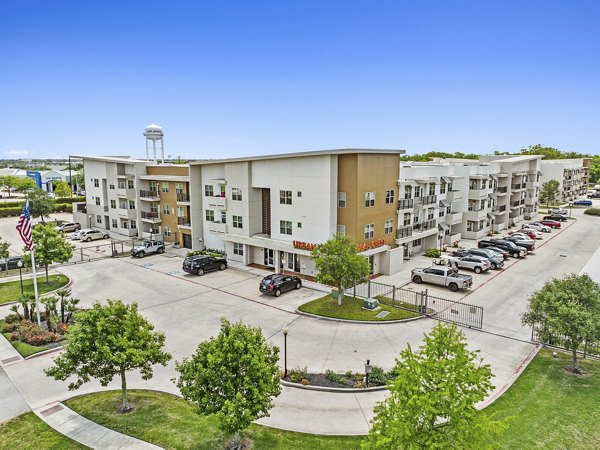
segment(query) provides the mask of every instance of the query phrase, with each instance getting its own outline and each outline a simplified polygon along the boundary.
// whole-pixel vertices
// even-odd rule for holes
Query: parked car
[[[59,225],[55,227],[58,231],[62,233],[71,232],[77,231],[81,229],[81,225],[79,223],[75,222],[66,222]]]
[[[549,214],[551,215],[544,216],[543,219],[546,220],[556,221],[560,222],[564,222],[568,220],[568,217],[564,215],[558,214]]]
[[[587,195],[588,200],[589,199],[598,198],[600,198],[600,192],[598,191],[595,192]]]
[[[452,267],[458,268],[462,268],[472,270],[476,273],[484,272],[491,269],[491,263],[487,258],[479,256],[473,255],[468,255],[463,257],[459,257],[447,256],[448,264]]]
[[[559,221],[551,220],[541,220],[540,223],[553,229],[561,228],[561,224]]]
[[[11,256],[7,258],[0,259],[0,270],[7,270],[14,269],[18,268],[18,262],[23,260],[21,256]]]
[[[79,232],[79,237],[77,238],[82,241],[89,242],[93,240],[106,239],[110,238],[109,237],[109,233],[98,230],[88,229],[90,230],[83,230]]]
[[[578,206],[592,206],[592,201],[590,200],[577,200],[573,202],[573,205]],[[600,199],[600,196],[599,197]]]
[[[81,239],[81,234],[89,231],[93,231],[92,230],[88,228],[86,229],[81,229],[77,231],[73,232],[69,235],[69,238],[73,240],[77,240]]]
[[[183,265],[183,270],[188,273],[194,273],[201,277],[206,272],[216,270],[225,270],[227,267],[227,261],[223,258],[219,258],[207,255],[195,255],[191,256],[187,256],[184,260]]]
[[[454,293],[460,289],[471,288],[473,280],[472,275],[460,274],[457,269],[441,266],[443,267],[416,268],[411,271],[411,280],[417,284],[424,283],[422,282],[446,286]]]
[[[478,248],[478,250],[489,250],[497,253],[501,255],[503,258],[505,260],[509,258],[510,254],[511,253],[506,250],[498,247],[492,246],[488,246],[490,247],[482,248]]]
[[[469,249],[468,254],[472,256],[477,256],[481,257],[486,258],[490,261],[491,268],[495,270],[504,267],[504,256],[500,253],[490,249],[471,248],[473,249]]]
[[[147,254],[155,253],[162,254],[165,250],[165,245],[163,241],[156,241],[144,240],[144,241],[132,248],[130,252],[133,257],[138,257],[143,258]]]
[[[562,208],[555,208],[550,210],[551,215],[552,214],[556,214],[566,216],[568,215],[568,211],[564,208],[560,207]]]
[[[529,228],[534,229],[538,231],[546,233],[550,233],[552,228],[540,222],[530,222],[532,223],[524,224],[523,223],[522,228]]]
[[[523,257],[527,255],[527,249],[522,247],[518,246],[513,242],[501,239],[495,239],[491,240],[480,240],[477,247],[482,248],[497,247],[504,250],[508,252],[515,258]]]
[[[532,252],[535,248],[535,241],[524,235],[513,234],[513,235],[503,237],[503,240],[512,242],[521,247],[525,248],[528,252]]]
[[[271,295],[278,297],[283,293],[295,289],[300,289],[302,286],[302,281],[297,276],[278,274],[273,274],[264,277],[259,284],[259,289],[261,293]]]
[[[516,235],[521,235],[528,238],[534,240],[543,238],[542,237],[542,233],[536,230],[528,228],[523,228],[514,232],[512,231],[507,234],[512,235],[518,234]]]

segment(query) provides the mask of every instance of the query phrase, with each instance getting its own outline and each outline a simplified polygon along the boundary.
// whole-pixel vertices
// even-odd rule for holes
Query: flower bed
[[[65,334],[67,327],[64,323],[56,327],[56,332],[48,331],[44,326],[40,327],[36,324],[28,320],[20,320],[15,314],[11,314],[3,320],[0,320],[0,331],[23,357],[61,346],[61,341],[65,340]]]
[[[364,373],[348,371],[342,374],[329,370],[324,373],[308,373],[307,367],[291,369],[288,373],[288,377],[283,379],[288,382],[295,383],[306,386],[309,385],[329,388],[356,389],[366,388],[365,375]],[[394,378],[394,374],[390,372],[385,372],[381,367],[373,366],[369,378],[369,387],[378,386],[385,386],[388,382]]]

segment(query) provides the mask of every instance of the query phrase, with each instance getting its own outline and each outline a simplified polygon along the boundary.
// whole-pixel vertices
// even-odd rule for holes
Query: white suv
[[[88,242],[94,240],[105,239],[109,238],[109,234],[98,230],[93,230],[90,229],[86,230],[81,230],[78,234],[78,238],[82,241]]]

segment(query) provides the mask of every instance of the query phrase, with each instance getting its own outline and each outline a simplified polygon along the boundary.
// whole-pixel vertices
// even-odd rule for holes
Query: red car
[[[519,233],[527,235],[530,239],[535,240],[536,240],[536,236],[534,232],[533,231],[526,228],[522,228],[522,229],[515,231],[511,231],[507,234],[511,235],[514,233]]]
[[[554,229],[559,228],[561,228],[561,223],[557,221],[551,220],[542,220],[539,222],[546,226],[548,226]]]

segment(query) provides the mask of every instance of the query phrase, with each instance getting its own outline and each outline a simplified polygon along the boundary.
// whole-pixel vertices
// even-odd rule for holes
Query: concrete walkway
[[[51,405],[47,405],[41,408],[34,410],[35,414],[50,426],[60,433],[82,444],[94,449],[160,449],[160,447],[103,427],[79,415],[61,403],[56,403]]]

